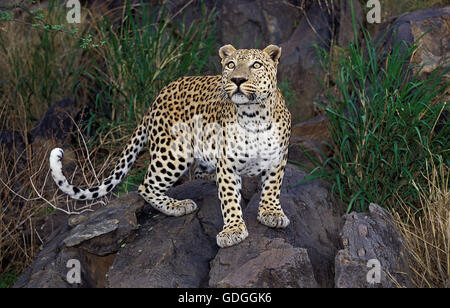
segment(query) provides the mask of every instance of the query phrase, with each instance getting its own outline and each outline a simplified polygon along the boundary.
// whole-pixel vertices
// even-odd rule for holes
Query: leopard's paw
[[[246,227],[244,223],[242,223],[237,226],[229,227],[230,228],[225,227],[217,236],[217,242],[218,246],[222,248],[232,246],[237,244],[243,241],[248,236],[248,232]]]
[[[273,211],[263,210],[258,213],[257,219],[260,223],[269,227],[276,228],[286,228],[289,224],[290,222],[287,216],[281,211]]]

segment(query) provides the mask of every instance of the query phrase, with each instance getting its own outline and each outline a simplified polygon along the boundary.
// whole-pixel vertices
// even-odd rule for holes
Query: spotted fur
[[[152,206],[167,215],[178,216],[189,214],[196,210],[197,206],[193,200],[175,200],[164,194],[196,160],[198,167],[196,174],[202,176],[216,173],[216,180],[224,224],[223,229],[217,236],[217,243],[221,248],[239,243],[248,236],[240,204],[241,175],[262,176],[262,191],[257,219],[268,227],[283,228],[290,224],[280,205],[280,190],[287,158],[288,141],[290,136],[290,114],[277,86],[276,75],[281,48],[271,45],[263,49],[237,50],[229,44],[219,49],[223,70],[221,75],[213,76],[183,77],[171,83],[162,90],[126,145],[114,170],[99,186],[87,189],[78,188],[70,184],[62,172],[63,149],[56,148],[50,154],[50,165],[53,178],[60,189],[74,199],[84,200],[98,198],[111,192],[124,178],[141,150],[148,144],[150,153],[150,164],[143,183],[138,190],[139,194]]]

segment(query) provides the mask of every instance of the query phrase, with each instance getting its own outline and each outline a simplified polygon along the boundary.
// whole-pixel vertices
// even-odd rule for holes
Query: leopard
[[[112,172],[98,186],[83,189],[70,184],[62,170],[63,149],[54,147],[49,156],[51,174],[58,188],[75,200],[92,200],[109,194],[123,180],[143,148],[148,147],[150,160],[143,182],[138,188],[138,194],[155,209],[169,216],[181,216],[193,213],[198,207],[192,199],[178,200],[169,197],[166,193],[188,169],[196,167],[195,173],[196,177],[208,177],[216,182],[223,221],[223,228],[216,236],[217,245],[222,248],[239,244],[249,236],[241,206],[242,176],[260,177],[260,198],[256,219],[262,224],[272,228],[285,228],[291,223],[281,207],[280,198],[281,188],[286,164],[291,127],[291,116],[277,83],[277,70],[281,54],[281,46],[269,45],[263,49],[237,49],[231,45],[224,45],[218,51],[223,72],[218,75],[192,76],[181,77],[165,86],[159,93],[124,147]]]

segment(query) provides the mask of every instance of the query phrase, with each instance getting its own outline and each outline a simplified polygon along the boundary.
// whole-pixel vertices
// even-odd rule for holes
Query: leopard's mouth
[[[238,88],[230,96],[231,101],[237,105],[248,104],[252,104],[257,103],[256,100],[256,96],[254,93],[248,94],[246,94],[243,92]]]

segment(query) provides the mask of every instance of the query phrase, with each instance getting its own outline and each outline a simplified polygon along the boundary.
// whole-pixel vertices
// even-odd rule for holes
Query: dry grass
[[[3,103],[0,112],[0,128],[5,129],[24,131],[29,131],[36,120],[40,118],[54,102],[72,94],[74,90],[83,88],[79,83],[75,89],[76,81],[80,79],[80,70],[92,60],[88,57],[83,57],[84,50],[79,47],[79,39],[75,36],[68,34],[76,27],[65,22],[66,11],[64,6],[56,6],[41,10],[46,22],[40,22],[31,19],[26,13],[15,18],[14,22],[0,22],[0,70],[2,74],[2,82],[0,86],[0,97]],[[83,20],[77,27],[79,36],[90,28],[90,23],[85,21],[87,13],[82,15]],[[44,29],[47,24],[54,25],[64,25],[64,31],[55,29]]]
[[[58,144],[51,141],[39,145],[32,142],[29,137],[33,127],[53,103],[67,96],[75,96],[80,104],[86,100],[87,91],[83,92],[83,79],[79,74],[82,67],[91,63],[92,58],[84,56],[85,50],[80,48],[77,36],[70,35],[71,26],[65,22],[66,11],[63,5],[41,10],[46,19],[40,27],[32,26],[30,18],[25,14],[15,17],[14,22],[0,22],[0,130],[2,140],[0,148],[0,287],[5,285],[4,276],[18,275],[33,259],[45,239],[44,233],[51,231],[41,229],[51,216],[59,213],[70,214],[90,210],[94,203],[75,203],[57,190],[49,173],[48,158],[50,149]],[[92,148],[89,154],[78,130],[75,137],[79,141],[73,152],[66,152],[69,178],[83,185],[97,183],[96,176],[87,157],[93,157],[97,150]],[[91,162],[99,169],[98,176],[109,170],[112,158],[108,156],[105,160]],[[77,25],[79,36],[92,27],[92,22],[86,22],[87,11],[82,17],[82,23]],[[54,25],[65,24],[67,28],[63,31],[42,28],[46,23]]]
[[[71,215],[93,210],[96,204],[106,204],[111,196],[88,202],[76,202],[58,190],[51,177],[48,163],[49,151],[52,147],[50,141],[45,148],[26,145],[20,140],[15,140],[10,144],[0,147],[0,273],[12,271],[19,272],[29,265],[43,243],[45,237],[42,233],[46,235],[53,230],[42,230],[43,226],[51,215]],[[67,151],[64,160],[65,172],[69,179],[80,186],[89,186],[98,184],[99,179],[109,172],[115,160],[108,156],[100,162],[95,158],[97,149],[88,151],[80,137],[75,151]],[[97,172],[93,170],[92,165],[96,166]]]
[[[425,189],[420,189],[415,185],[420,197],[421,213],[414,212],[412,208],[407,206],[403,206],[403,214],[394,213],[398,229],[405,240],[406,247],[410,255],[410,267],[412,274],[412,279],[415,286],[419,288],[450,288],[450,193],[448,189],[449,179],[449,167],[443,164],[437,165],[429,162],[422,175],[427,179],[428,185]]]

